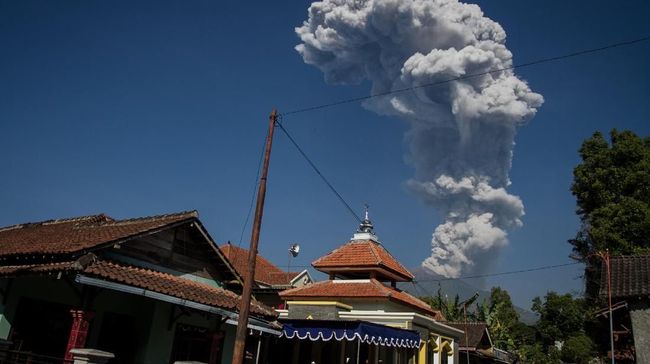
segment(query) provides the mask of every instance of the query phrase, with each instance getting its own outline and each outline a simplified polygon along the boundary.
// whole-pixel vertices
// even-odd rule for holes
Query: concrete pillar
[[[114,354],[107,352],[94,349],[75,348],[69,351],[74,364],[103,364],[107,363],[110,359],[114,358]]]
[[[421,340],[420,343],[418,363],[421,364],[426,364],[427,350],[428,345],[426,340]]]
[[[86,341],[90,324],[90,322],[94,316],[94,312],[79,310],[71,310],[70,312],[72,316],[72,324],[68,340],[65,359],[69,361],[73,359],[72,349],[80,348],[84,348]]]

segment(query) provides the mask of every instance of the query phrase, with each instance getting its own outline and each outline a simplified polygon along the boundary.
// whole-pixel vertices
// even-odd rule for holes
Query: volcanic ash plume
[[[478,272],[486,267],[486,259],[507,243],[507,229],[521,225],[524,209],[521,199],[507,192],[515,134],[518,127],[533,117],[544,98],[533,91],[510,70],[502,70],[512,65],[512,55],[505,45],[506,34],[499,24],[484,16],[479,7],[450,0],[327,0],[313,3],[309,9],[309,19],[296,31],[302,42],[296,48],[306,63],[319,67],[328,83],[342,84],[357,83],[370,80],[373,95],[416,86],[413,90],[370,99],[363,106],[378,113],[396,116],[407,121],[410,127],[406,137],[410,148],[409,160],[415,168],[415,176],[407,182],[409,187],[443,214],[444,222],[433,231],[431,255],[422,264],[436,273],[449,277],[458,277],[461,273]],[[443,82],[453,78],[476,74],[481,75],[451,82]],[[437,86],[416,88],[441,81]]]

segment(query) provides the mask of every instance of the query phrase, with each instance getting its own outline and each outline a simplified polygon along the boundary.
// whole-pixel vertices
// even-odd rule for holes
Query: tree
[[[584,141],[579,151],[582,161],[574,170],[574,180],[571,189],[577,200],[577,212],[582,221],[582,226],[575,238],[568,241],[573,245],[574,257],[582,261],[589,262],[592,254],[607,249],[614,255],[625,255],[646,253],[650,252],[650,137],[642,138],[630,131],[619,132],[615,129],[610,132],[611,145],[600,132],[594,133],[592,137]]]
[[[567,362],[581,364],[587,364],[593,359],[594,349],[594,345],[591,339],[583,333],[581,333],[570,337],[565,341],[562,347],[560,355],[562,361]]]
[[[512,334],[514,330],[519,322],[519,317],[513,305],[508,292],[498,287],[492,287],[488,307],[487,322],[494,345],[498,348],[509,350],[514,350],[516,345],[515,341]]]
[[[560,364],[560,354],[556,348],[552,347],[546,351],[544,349],[541,344],[534,344],[530,345],[525,345],[519,348],[518,355],[522,359],[518,362],[529,364]]]
[[[439,288],[435,297],[421,297],[422,300],[430,305],[433,309],[441,311],[447,321],[455,321],[459,322],[465,319],[463,308],[460,304],[459,294],[456,294],[453,300],[449,299],[445,294],[444,298],[441,290]],[[475,313],[467,311],[467,321],[476,321],[476,317]]]
[[[580,299],[575,299],[569,294],[560,295],[552,291],[547,293],[543,301],[538,297],[534,298],[533,303],[532,310],[539,314],[539,320],[537,324],[537,329],[544,345],[552,345],[557,341],[562,342],[573,336],[584,334],[584,328],[587,316],[584,300]]]

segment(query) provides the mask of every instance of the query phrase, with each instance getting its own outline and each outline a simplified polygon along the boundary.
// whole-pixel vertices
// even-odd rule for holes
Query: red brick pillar
[[[209,364],[214,364],[218,363],[220,358],[222,354],[223,343],[224,333],[223,331],[217,331],[212,334],[212,340],[210,350]]]
[[[79,310],[70,310],[73,319],[68,341],[65,358],[67,360],[72,360],[73,357],[69,350],[77,348],[84,348],[86,341],[90,322],[94,316],[94,312]]]

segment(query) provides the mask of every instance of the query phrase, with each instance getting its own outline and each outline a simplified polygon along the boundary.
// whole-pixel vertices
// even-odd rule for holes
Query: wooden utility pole
[[[255,215],[253,225],[248,258],[247,271],[247,275],[244,280],[244,285],[242,295],[233,353],[232,364],[242,364],[244,359],[246,338],[252,290],[255,274],[256,258],[264,206],[268,171],[272,145],[274,129],[277,121],[277,112],[274,108],[269,118],[269,127],[266,139],[264,156],[257,196]]]

